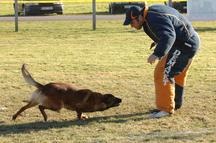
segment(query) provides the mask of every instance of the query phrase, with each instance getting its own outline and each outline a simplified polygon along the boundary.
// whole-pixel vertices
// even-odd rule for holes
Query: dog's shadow
[[[0,134],[3,135],[12,134],[27,133],[32,131],[36,131],[46,130],[54,128],[62,128],[76,126],[83,126],[87,125],[92,122],[107,123],[124,123],[129,121],[130,120],[134,120],[136,121],[148,119],[146,116],[147,112],[144,113],[136,113],[130,114],[116,115],[100,117],[93,117],[83,121],[75,119],[74,120],[56,121],[52,121],[42,122],[44,121],[26,123],[22,124],[18,124],[8,125],[4,124],[4,122],[0,123]]]

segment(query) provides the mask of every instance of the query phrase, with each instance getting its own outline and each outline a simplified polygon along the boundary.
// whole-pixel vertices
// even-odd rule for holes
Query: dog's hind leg
[[[63,107],[59,106],[57,106],[53,107],[55,106],[51,107],[47,107],[43,105],[39,105],[39,109],[44,118],[44,121],[47,121],[47,114],[45,113],[45,109],[48,109],[56,112],[60,112],[60,109]]]
[[[24,106],[18,111],[17,112],[17,113],[12,116],[12,120],[15,120],[19,114],[20,114],[27,109],[33,107],[37,105],[37,103],[31,102],[28,103],[28,104]]]
[[[47,109],[47,108],[41,105],[39,105],[39,109],[44,118],[44,121],[47,121],[47,115],[44,110]]]

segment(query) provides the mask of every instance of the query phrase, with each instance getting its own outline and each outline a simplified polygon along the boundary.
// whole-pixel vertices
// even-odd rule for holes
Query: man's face
[[[138,18],[134,19],[132,19],[131,24],[130,23],[131,27],[132,27],[138,30],[140,30],[142,27],[142,25]]]

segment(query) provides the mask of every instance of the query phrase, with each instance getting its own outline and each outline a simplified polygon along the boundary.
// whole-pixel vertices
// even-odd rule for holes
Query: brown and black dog
[[[30,99],[27,104],[28,105],[23,106],[17,113],[13,115],[12,119],[15,120],[20,113],[29,108],[39,105],[39,109],[44,118],[45,121],[47,121],[47,116],[44,110],[49,109],[55,111],[60,111],[61,108],[65,108],[71,110],[76,111],[78,119],[85,120],[83,119],[89,118],[81,113],[86,112],[102,111],[112,107],[119,106],[120,102],[121,104],[121,99],[116,97],[111,94],[103,94],[96,92],[94,92],[88,89],[79,89],[69,84],[65,83],[49,83],[45,85],[43,85],[34,80],[30,74],[26,69],[25,64],[23,64],[21,69],[23,77],[27,83],[36,87],[37,88],[33,93]]]

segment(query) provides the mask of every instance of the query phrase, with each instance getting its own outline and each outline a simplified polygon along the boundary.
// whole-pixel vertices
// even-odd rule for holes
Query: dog
[[[96,92],[94,92],[88,89],[79,89],[74,86],[70,84],[64,83],[52,83],[52,82],[45,85],[42,84],[34,80],[34,79],[31,75],[26,68],[26,64],[23,64],[21,70],[23,76],[26,82],[31,85],[36,87],[37,88],[32,94],[30,100],[26,101],[28,104],[24,106],[13,115],[12,120],[15,120],[21,113],[27,109],[38,105],[40,111],[44,119],[44,121],[47,121],[47,114],[45,113],[45,109],[49,109],[50,110],[59,112],[61,108],[65,108],[69,110],[76,111],[78,119],[80,120],[84,120],[88,118],[88,116],[84,115],[83,116],[83,112],[88,112],[103,111],[112,107],[114,107],[119,106],[122,101],[120,98],[118,98],[111,94],[103,94]]]

